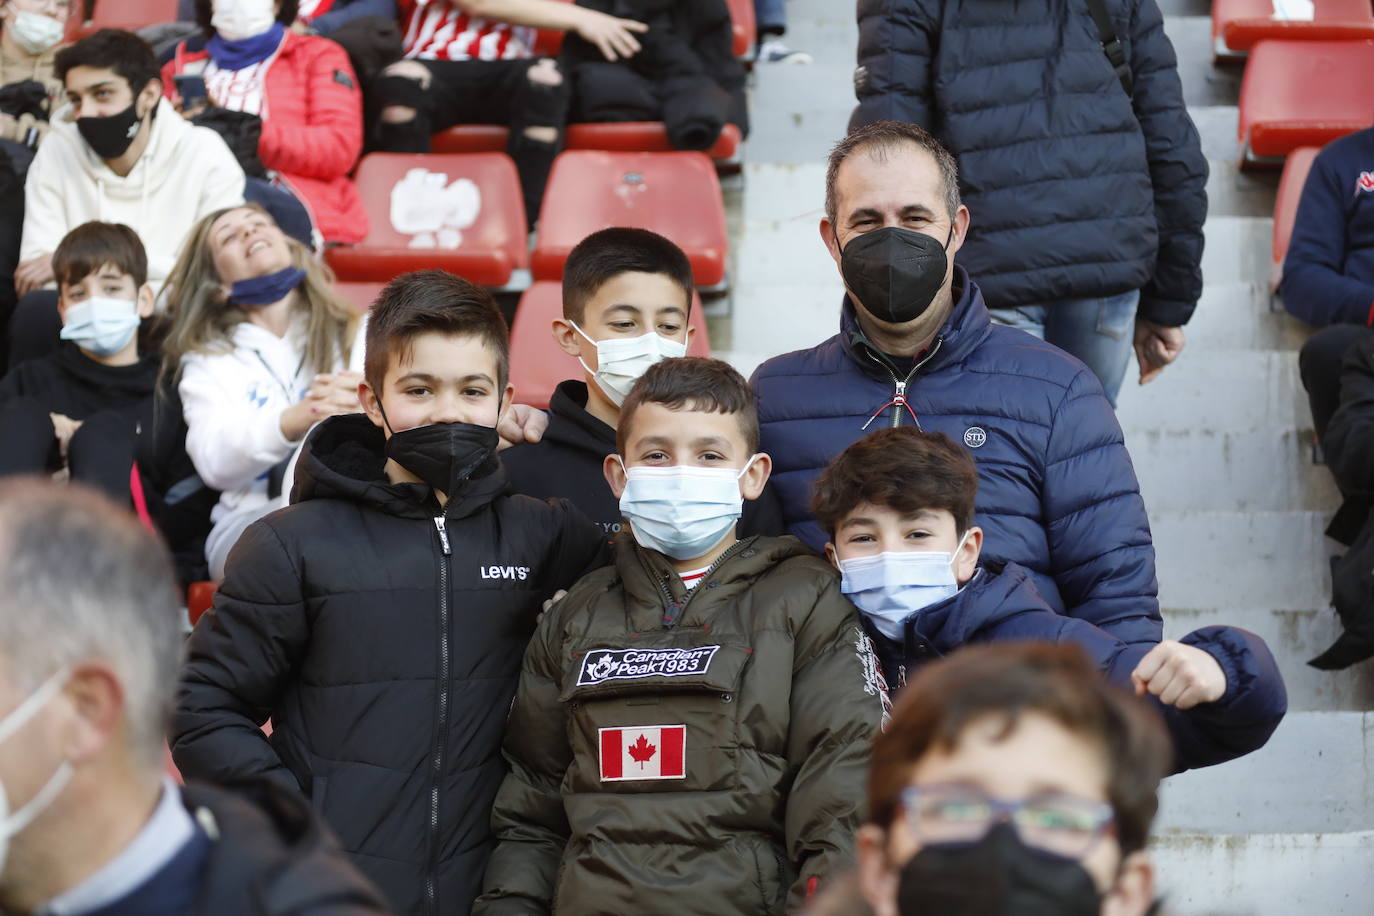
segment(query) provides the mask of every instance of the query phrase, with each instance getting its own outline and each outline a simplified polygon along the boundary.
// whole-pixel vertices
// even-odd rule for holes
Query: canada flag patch
[[[600,777],[602,781],[615,781],[685,779],[685,725],[657,725],[651,726],[599,729],[600,749]]]

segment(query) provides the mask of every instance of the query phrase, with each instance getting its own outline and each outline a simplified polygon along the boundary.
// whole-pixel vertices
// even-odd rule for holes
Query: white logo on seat
[[[412,236],[408,244],[409,248],[436,248],[455,249],[462,244],[462,230],[472,226],[481,211],[481,191],[473,181],[467,178],[460,178],[449,184],[448,174],[430,171],[424,168],[412,168],[391,190],[390,217],[393,228],[399,233]]]

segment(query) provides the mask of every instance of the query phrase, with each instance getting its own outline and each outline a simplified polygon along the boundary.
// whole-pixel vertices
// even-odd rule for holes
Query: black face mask
[[[926,311],[943,285],[948,265],[946,249],[954,229],[952,223],[944,245],[931,236],[905,228],[891,226],[858,235],[850,240],[842,250],[840,266],[844,282],[865,310],[882,321],[899,324],[915,320]]]
[[[137,134],[142,120],[136,113],[136,101],[123,111],[116,114],[102,117],[81,117],[76,120],[76,126],[81,135],[96,154],[103,160],[116,160],[127,151]]]
[[[1011,824],[997,824],[983,839],[971,844],[929,846],[921,850],[903,867],[898,888],[898,911],[903,916],[1099,916],[1102,898],[1089,874],[1078,862],[1029,848],[1020,839]]]
[[[433,424],[393,433],[384,446],[384,455],[451,499],[463,484],[494,457],[499,440],[496,428],[454,422]]]

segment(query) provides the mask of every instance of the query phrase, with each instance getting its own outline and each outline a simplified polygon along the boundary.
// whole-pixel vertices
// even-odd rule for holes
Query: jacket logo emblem
[[[892,703],[888,685],[871,639],[861,628],[855,627],[856,639],[854,645],[860,663],[864,681],[864,692],[868,695],[877,697],[881,707],[881,730],[885,732],[891,720]]]
[[[584,657],[576,686],[592,686],[608,680],[656,677],[678,677],[705,674],[720,646],[714,645],[685,649],[660,649],[592,650]]]
[[[963,436],[963,441],[967,447],[976,449],[981,447],[987,442],[987,433],[983,428],[975,426],[967,429]]]
[[[530,572],[530,567],[522,566],[501,566],[493,565],[478,568],[482,579],[496,579],[524,581],[528,579]]]
[[[600,777],[602,781],[615,781],[685,779],[685,724],[599,729],[599,745]]]
[[[1364,171],[1360,175],[1357,181],[1356,193],[1374,191],[1374,172]]]

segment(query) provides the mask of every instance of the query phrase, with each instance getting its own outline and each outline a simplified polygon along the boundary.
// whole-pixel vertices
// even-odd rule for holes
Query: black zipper
[[[710,576],[716,570],[741,547],[748,541],[740,539],[717,558],[702,575],[697,586],[688,592],[683,602],[679,603],[674,600],[670,590],[667,586],[668,576],[660,575],[657,581],[660,592],[664,600],[665,611],[662,619],[669,628],[675,627],[682,617],[687,607],[696,594],[705,587]]]
[[[450,630],[449,584],[451,549],[446,530],[446,518],[442,515],[433,518],[442,554],[439,565],[439,674],[436,715],[436,730],[429,789],[430,805],[429,844],[429,863],[425,878],[426,911],[432,914],[437,913],[437,898],[436,881],[439,853],[440,786],[442,778],[446,740],[450,683],[450,663],[449,652]]]
[[[904,407],[910,409],[907,405],[906,391],[916,373],[938,353],[943,341],[943,336],[937,336],[932,346],[923,358],[914,365],[904,379],[899,379],[890,364],[877,356],[869,346],[864,346],[864,353],[887,372],[893,383],[894,391],[891,403],[890,427],[895,428],[902,426],[902,411]],[[865,430],[877,415],[876,413],[863,427]],[[915,423],[920,430],[920,424],[918,419]]]

